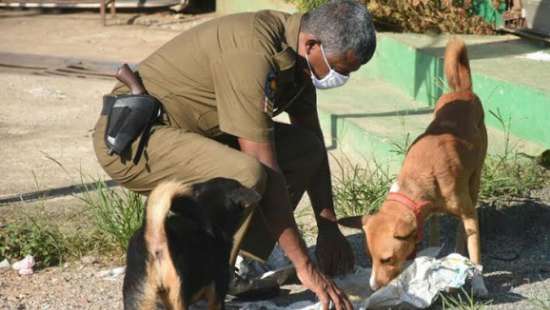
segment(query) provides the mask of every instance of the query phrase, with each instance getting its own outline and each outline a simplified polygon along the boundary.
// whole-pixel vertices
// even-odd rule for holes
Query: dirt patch
[[[81,261],[69,263],[62,267],[49,268],[41,271],[31,276],[20,276],[11,270],[0,270],[0,306],[4,309],[122,309],[122,277],[112,279],[101,276],[101,271],[110,270],[111,266],[96,262],[94,258],[86,258],[87,264]]]
[[[0,101],[4,103],[0,120],[0,139],[2,143],[0,168],[4,174],[0,182],[0,195],[5,195],[73,184],[79,184],[81,175],[93,177],[103,177],[104,175],[96,160],[91,144],[92,130],[99,115],[102,95],[108,91],[114,83],[108,80],[72,79],[60,77],[48,77],[0,73],[0,82],[3,86],[3,90],[0,94]]]
[[[68,57],[77,57],[115,61],[138,62],[179,33],[200,23],[210,19],[215,15],[211,14],[197,16],[162,14],[138,14],[120,13],[115,20],[109,19],[108,26],[103,26],[98,13],[37,14],[28,16],[23,13],[28,11],[0,10],[0,51],[18,53],[53,55]]]

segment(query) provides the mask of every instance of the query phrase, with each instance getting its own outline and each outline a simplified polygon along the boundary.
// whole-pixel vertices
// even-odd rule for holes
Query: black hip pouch
[[[107,115],[107,126],[105,132],[104,140],[110,154],[115,154],[120,155],[127,150],[136,139],[141,136],[140,142],[134,158],[134,163],[137,164],[149,135],[153,123],[157,120],[160,115],[161,109],[161,104],[155,97],[148,95],[125,95],[115,96],[107,95],[103,97],[103,107],[102,114]]]

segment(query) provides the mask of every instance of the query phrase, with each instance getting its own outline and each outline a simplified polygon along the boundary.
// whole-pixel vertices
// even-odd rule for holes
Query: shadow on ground
[[[476,298],[476,302],[486,302],[492,305],[506,305],[506,310],[515,308],[514,304],[525,300],[529,297],[512,291],[514,287],[546,280],[550,278],[550,224],[550,206],[535,199],[528,200],[484,203],[479,209],[485,280],[490,293],[487,299]],[[290,285],[283,288],[278,296],[269,300],[281,307],[300,301],[315,301],[315,296],[298,285]],[[458,221],[450,216],[444,216],[441,221],[442,232],[441,236],[444,246],[441,256],[454,252],[455,234]],[[363,251],[363,234],[358,232],[347,236],[355,251],[357,264],[364,267],[370,267],[370,261]],[[441,301],[437,301],[429,309],[443,309]],[[428,226],[425,231],[430,231]]]
[[[482,257],[484,268],[485,281],[490,292],[487,300],[493,305],[505,304],[509,305],[529,298],[512,291],[514,287],[546,280],[550,278],[550,224],[550,206],[535,199],[504,202],[499,201],[483,204],[479,209],[480,225],[482,240]],[[446,255],[454,250],[455,234],[458,221],[445,215],[441,221],[443,243],[445,244],[442,255]],[[437,304],[430,309],[441,309],[441,304]]]

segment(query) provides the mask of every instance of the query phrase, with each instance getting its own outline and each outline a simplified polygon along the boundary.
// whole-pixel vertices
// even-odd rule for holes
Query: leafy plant
[[[68,253],[64,236],[57,227],[43,223],[38,223],[32,220],[25,223],[17,223],[9,224],[0,229],[0,259],[18,260],[28,255],[33,255],[35,259],[38,268],[55,265],[61,263],[66,257]]]

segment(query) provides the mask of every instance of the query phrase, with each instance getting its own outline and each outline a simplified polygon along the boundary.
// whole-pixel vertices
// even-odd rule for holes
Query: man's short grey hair
[[[370,60],[374,53],[376,46],[376,38],[374,25],[370,14],[365,6],[353,0],[333,0],[310,11],[303,16],[302,22],[301,31],[315,35],[320,41],[326,53],[337,56],[342,55],[351,49],[363,65]]]

